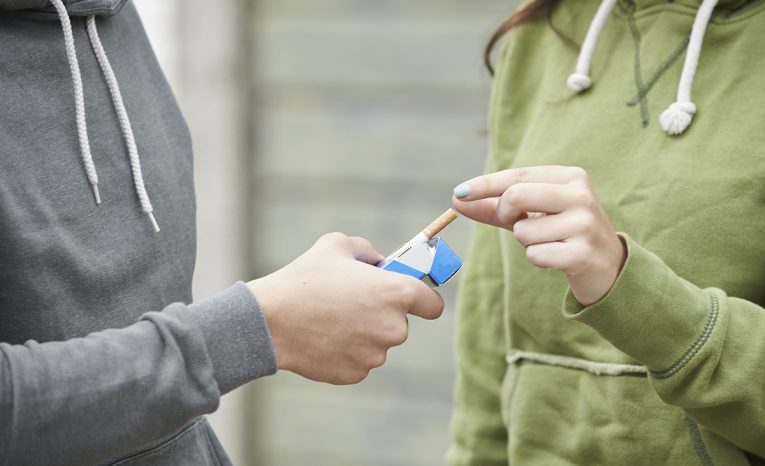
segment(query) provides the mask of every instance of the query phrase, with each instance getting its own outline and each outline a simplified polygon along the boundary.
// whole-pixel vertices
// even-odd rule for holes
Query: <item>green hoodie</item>
[[[703,465],[732,466],[765,463],[765,285],[765,123],[765,1],[721,0],[707,29],[691,94],[698,110],[685,134],[670,137],[659,124],[659,114],[675,101],[689,34],[701,0],[619,0],[606,22],[591,63],[592,89],[574,96],[566,85],[566,77],[574,71],[578,53],[541,20],[516,28],[507,35],[499,61],[490,114],[491,148],[487,170],[554,164],[585,167],[609,217],[628,245],[628,258],[614,286],[600,302],[584,308],[571,296],[564,273],[532,267],[510,231],[477,225],[462,282],[458,326],[458,379],[453,420],[454,442],[448,454],[449,465]],[[554,26],[581,44],[600,3],[595,0],[562,0],[552,16]]]

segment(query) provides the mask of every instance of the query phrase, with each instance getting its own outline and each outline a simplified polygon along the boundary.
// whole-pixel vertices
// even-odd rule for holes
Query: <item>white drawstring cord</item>
[[[93,162],[87,130],[87,126],[84,101],[84,96],[82,80],[78,61],[76,53],[71,23],[66,8],[61,0],[50,0],[57,12],[62,26],[67,57],[71,72],[74,89],[76,122],[81,152],[81,156],[83,164],[88,180],[91,185],[97,206],[101,202],[98,186],[98,176]]]
[[[132,127],[124,103],[117,80],[99,37],[94,16],[89,16],[86,21],[88,34],[97,59],[102,71],[113,101],[129,156],[136,194],[139,199],[142,209],[148,216],[155,231],[159,233],[160,229],[153,214],[153,208],[144,184],[139,155]]]
[[[712,14],[719,0],[703,0],[695,18],[691,33],[678,90],[676,102],[672,103],[660,116],[659,120],[662,127],[669,135],[680,135],[690,126],[693,116],[696,112],[696,106],[691,100],[691,90],[698,63],[705,32]]]
[[[603,0],[599,7],[586,35],[578,58],[575,72],[568,77],[567,82],[568,87],[574,92],[579,93],[590,88],[592,84],[592,80],[589,76],[591,62],[599,37],[612,10],[618,0]]]

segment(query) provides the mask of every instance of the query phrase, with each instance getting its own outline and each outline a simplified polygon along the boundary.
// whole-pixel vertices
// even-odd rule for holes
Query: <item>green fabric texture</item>
[[[674,101],[685,55],[676,51],[687,40],[700,0],[619,0],[601,35],[591,66],[592,89],[574,97],[564,83],[576,64],[577,51],[561,40],[544,20],[517,27],[506,36],[498,62],[490,110],[490,148],[487,170],[551,164],[585,167],[607,214],[629,248],[626,263],[611,291],[599,303],[583,308],[569,291],[563,273],[533,267],[509,231],[476,225],[463,274],[458,303],[457,341],[458,376],[452,422],[453,443],[446,457],[450,466],[536,465],[555,466],[592,465],[765,465],[765,251],[765,214],[765,92],[761,92],[765,65],[765,0],[722,0],[708,28],[691,94],[699,110],[683,136],[667,136],[658,123],[659,114]],[[581,44],[600,1],[596,0],[562,0],[551,17],[557,28]],[[646,373],[603,372],[601,368],[645,366]]]

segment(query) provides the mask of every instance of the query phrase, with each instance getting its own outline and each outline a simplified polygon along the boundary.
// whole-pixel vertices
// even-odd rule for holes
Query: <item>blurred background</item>
[[[198,258],[194,284],[196,300],[218,291],[235,281],[256,278],[287,264],[325,232],[338,231],[369,238],[382,253],[390,252],[448,207],[452,186],[481,172],[487,143],[484,136],[490,80],[481,63],[482,47],[499,22],[513,10],[512,0],[162,0],[134,0],[189,124],[194,139],[198,204]],[[448,306],[442,319],[430,323],[411,318],[411,336],[404,346],[391,350],[387,364],[358,386],[340,387],[318,384],[285,372],[260,380],[224,397],[221,407],[210,419],[236,465],[260,466],[420,466],[441,465],[450,440],[449,423],[454,375],[453,336],[455,297],[459,276],[441,290]],[[441,234],[464,259],[470,224],[461,218]]]

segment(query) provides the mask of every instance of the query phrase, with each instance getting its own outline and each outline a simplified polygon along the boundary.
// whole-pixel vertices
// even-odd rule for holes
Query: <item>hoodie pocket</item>
[[[214,435],[206,420],[199,417],[195,422],[170,438],[152,446],[145,450],[131,455],[109,464],[113,466],[175,466],[179,465],[190,466],[230,466],[231,464]]]
[[[517,361],[509,367],[503,388],[503,419],[506,425],[509,464],[529,466],[629,465],[634,466],[751,466],[744,452],[728,441],[707,430],[686,415],[682,409],[665,404],[653,390],[644,374],[598,375],[582,370],[527,361]]]

